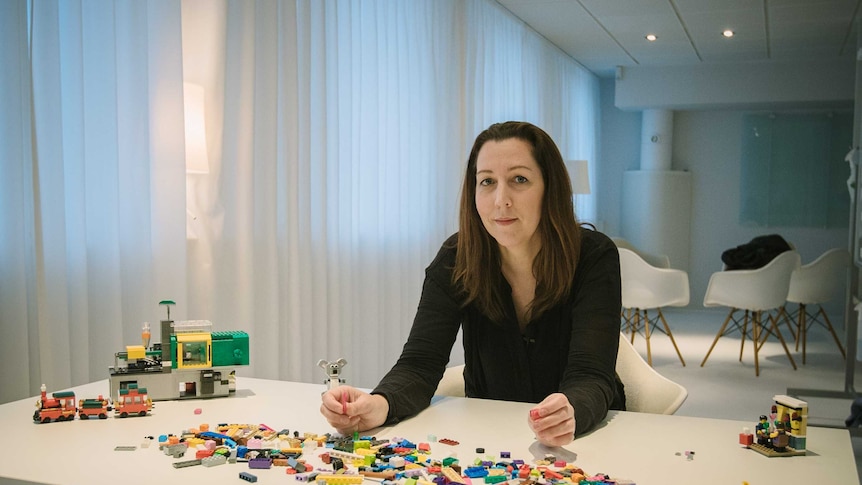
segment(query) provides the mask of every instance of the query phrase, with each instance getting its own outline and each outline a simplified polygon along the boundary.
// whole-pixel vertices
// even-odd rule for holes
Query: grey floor
[[[651,339],[652,366],[665,376],[685,386],[689,393],[687,400],[678,411],[678,415],[752,421],[752,429],[759,415],[767,413],[772,404],[774,395],[787,393],[788,388],[833,391],[840,395],[848,388],[844,361],[834,341],[825,329],[816,326],[809,332],[806,365],[802,364],[801,346],[798,353],[791,342],[787,343],[798,368],[794,371],[778,340],[770,338],[760,351],[760,376],[756,378],[751,344],[747,342],[742,362],[739,361],[740,339],[738,333],[721,338],[704,366],[700,365],[724,319],[725,311],[666,309],[665,314],[686,364],[682,366],[669,340],[664,334],[654,333]],[[830,398],[816,397],[816,392],[798,396],[809,403],[809,424],[816,426],[844,427],[844,421],[850,414],[851,397]],[[862,481],[862,435],[854,432],[851,439]],[[862,364],[856,361],[851,390],[862,389]],[[646,358],[646,345],[641,335],[635,338],[635,348]],[[844,343],[844,325],[840,318],[834,318],[832,323]],[[785,338],[790,338],[787,327],[781,327]]]

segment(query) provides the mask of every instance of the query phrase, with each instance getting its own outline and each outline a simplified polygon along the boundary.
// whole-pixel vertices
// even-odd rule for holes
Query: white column
[[[671,170],[672,156],[673,111],[661,109],[649,109],[642,111],[641,158],[641,170]]]

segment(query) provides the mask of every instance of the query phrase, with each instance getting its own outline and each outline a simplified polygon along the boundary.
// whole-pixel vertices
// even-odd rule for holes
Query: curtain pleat
[[[322,383],[326,375],[316,361],[348,359],[342,375],[353,385],[371,388],[396,360],[413,321],[426,268],[445,238],[457,230],[457,209],[465,162],[474,137],[491,123],[517,118],[538,124],[552,135],[566,158],[595,160],[597,79],[491,0],[416,0],[411,2],[330,0],[256,1],[185,0],[181,2],[43,1],[33,3],[33,57],[28,59],[26,0],[3,2],[1,56],[21,65],[14,78],[4,72],[2,103],[29,100],[0,114],[2,140],[4,175],[0,180],[0,228],[14,238],[3,238],[0,304],[2,363],[27,362],[26,378],[1,377],[0,402],[37,393],[42,381],[54,389],[105,378],[114,353],[139,342],[141,323],[164,318],[158,300],[175,299],[174,319],[211,319],[216,330],[246,330],[250,333],[251,365],[237,370],[240,375]],[[184,80],[204,86],[209,170],[201,174],[185,173],[182,101]],[[580,218],[595,219],[591,196],[577,196]],[[457,343],[452,361],[463,359]]]

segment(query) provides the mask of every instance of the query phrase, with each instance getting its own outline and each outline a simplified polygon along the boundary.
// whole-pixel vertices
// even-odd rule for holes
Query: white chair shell
[[[624,335],[620,332],[619,341],[619,348],[616,364],[616,371],[625,386],[626,406],[628,411],[658,414],[674,414],[687,398],[688,392],[683,386],[663,376],[649,365],[639,354]],[[434,395],[457,397],[465,397],[465,392],[463,374],[465,366],[463,364],[447,367]]]

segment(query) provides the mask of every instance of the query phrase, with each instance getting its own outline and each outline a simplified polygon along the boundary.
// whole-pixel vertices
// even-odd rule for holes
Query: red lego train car
[[[136,416],[146,416],[152,409],[153,405],[147,394],[146,389],[132,385],[127,389],[121,390],[117,400],[112,408],[110,400],[100,395],[96,398],[82,399],[77,402],[74,391],[53,392],[49,398],[44,383],[41,387],[41,396],[37,401],[33,419],[34,423],[48,423],[54,421],[72,421],[76,415],[83,421],[93,417],[106,420],[110,412],[114,411],[116,416],[124,418],[131,415]]]

